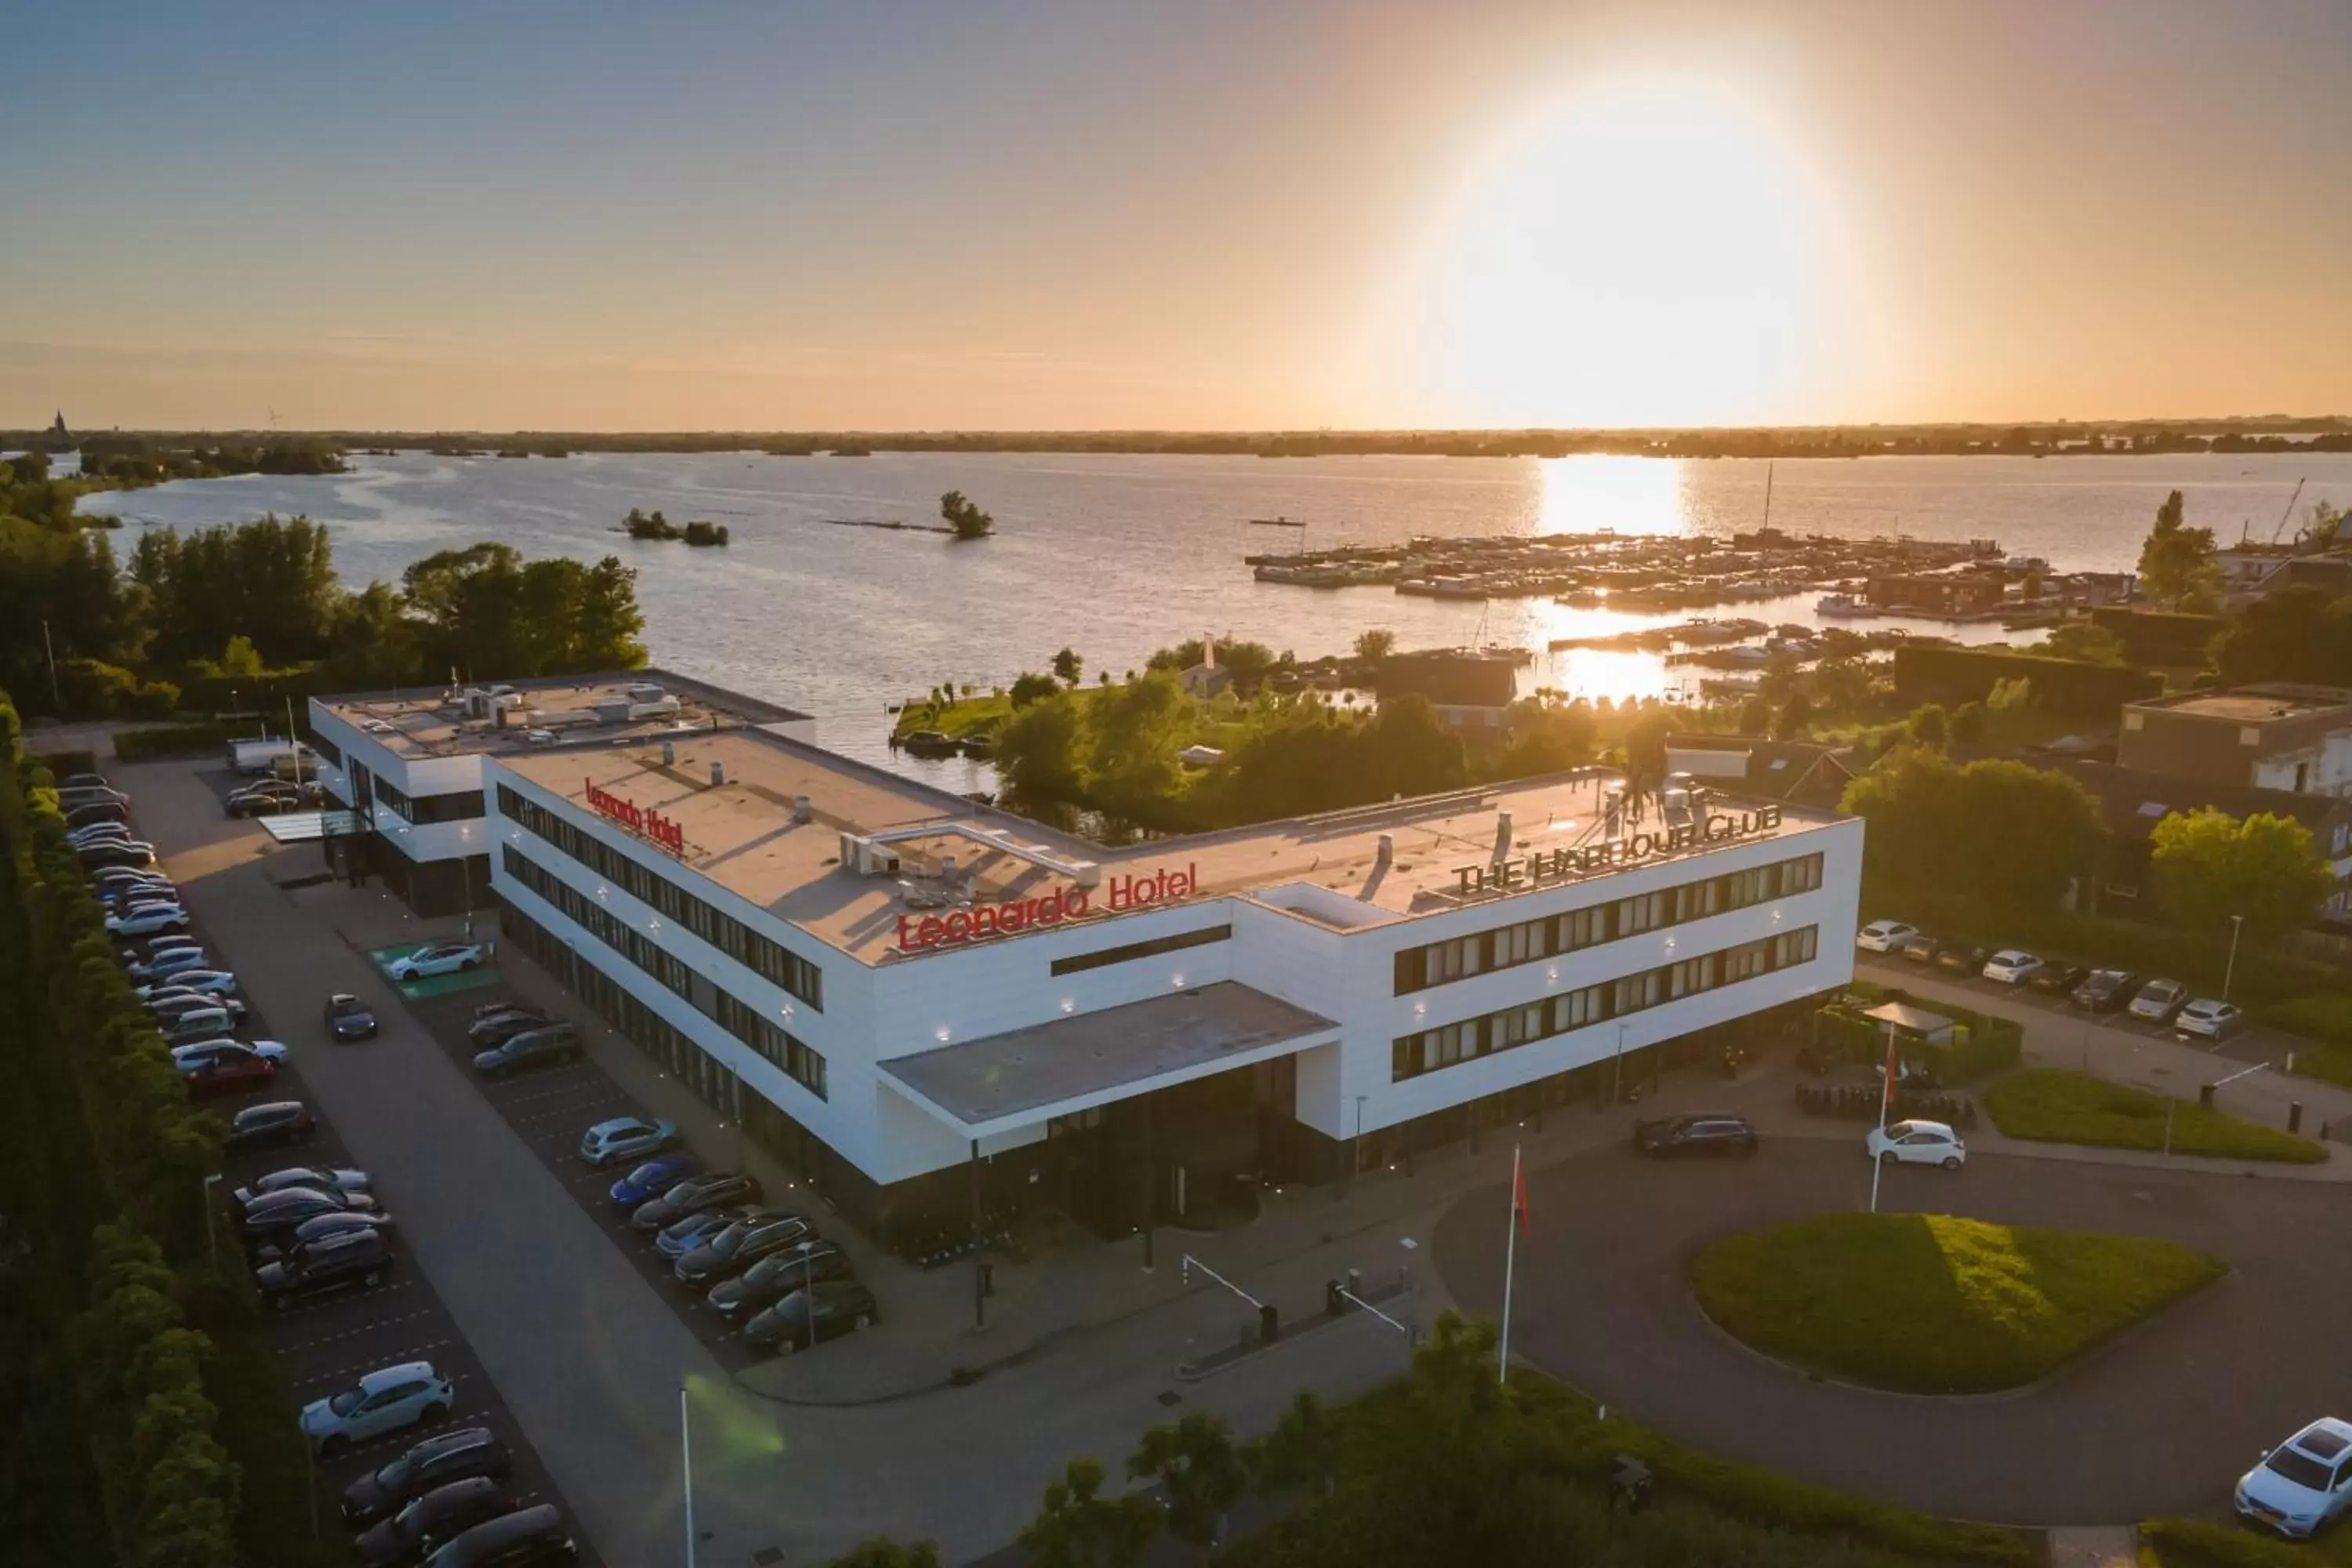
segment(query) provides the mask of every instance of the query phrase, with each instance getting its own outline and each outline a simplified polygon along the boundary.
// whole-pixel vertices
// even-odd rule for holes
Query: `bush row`
[[[2307,1138],[2233,1117],[2190,1100],[2181,1100],[2064,1069],[2033,1068],[2004,1079],[1984,1092],[1985,1110],[2005,1137],[2156,1152],[2167,1146],[2179,1154],[2316,1164],[2327,1158],[2325,1149]]]
[[[1953,1042],[1948,1046],[1905,1042],[1901,1053],[1906,1059],[1927,1062],[1943,1086],[1958,1087],[2016,1067],[2021,1057],[2022,1026],[2014,1021],[1937,999],[1917,997],[1901,989],[1856,982],[1849,988],[1861,1005],[1832,1001],[1820,1011],[1816,1026],[1817,1041],[1857,1061],[1880,1061],[1885,1052],[1885,1027],[1863,1016],[1866,1008],[1888,1001],[1916,1006],[1952,1020],[1957,1026]]]
[[[127,763],[162,757],[173,757],[223,751],[231,737],[226,728],[216,723],[198,722],[116,731],[111,739],[118,757]]]
[[[2141,1524],[2142,1562],[2153,1568],[2307,1568],[2315,1562],[2334,1559],[2315,1557],[2313,1546],[2297,1545],[2231,1526],[2186,1519],[2158,1519]]]
[[[58,661],[56,670],[63,708],[69,716],[150,721],[169,717],[180,704],[181,689],[171,681],[145,679],[131,670],[93,659],[76,658]]]

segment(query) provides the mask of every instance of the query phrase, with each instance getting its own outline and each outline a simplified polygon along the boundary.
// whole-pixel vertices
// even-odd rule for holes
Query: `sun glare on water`
[[[1759,421],[1786,416],[1823,372],[1835,295],[1829,212],[1811,174],[1771,116],[1720,85],[1693,79],[1650,77],[1587,85],[1505,124],[1434,218],[1420,265],[1416,393],[1429,401],[1430,422],[1477,426],[1618,426]]]

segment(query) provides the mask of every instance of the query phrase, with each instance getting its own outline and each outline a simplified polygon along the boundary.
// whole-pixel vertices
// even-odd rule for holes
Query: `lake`
[[[1255,640],[1307,657],[1345,650],[1365,627],[1389,626],[1405,647],[1499,641],[1538,650],[1526,683],[1618,699],[1683,690],[1696,676],[1643,653],[1544,652],[1547,642],[1683,620],[1570,608],[1544,600],[1463,603],[1398,595],[1385,587],[1315,590],[1254,582],[1244,554],[1439,535],[1597,531],[1727,534],[1762,521],[1767,469],[1763,462],[1591,457],[1548,459],[883,454],[864,458],[583,454],[562,459],[353,458],[347,476],[205,479],[85,500],[84,510],[122,515],[127,526],[201,526],[278,510],[327,523],[346,580],[396,579],[406,563],[436,551],[495,539],[531,554],[618,555],[635,566],[655,663],[816,714],[824,743],[963,789],[987,786],[979,763],[912,763],[887,752],[887,706],[945,680],[1002,686],[1068,645],[1095,670],[1139,668],[1152,649],[1202,634]],[[2011,553],[2044,556],[2058,569],[2130,570],[2155,510],[2173,488],[2186,492],[2189,521],[2233,542],[2243,526],[2267,539],[2298,479],[2308,479],[2295,521],[2315,499],[2352,503],[2352,454],[2078,458],[1891,458],[1780,463],[1772,480],[1771,523],[1795,533],[1997,539]],[[959,489],[996,517],[997,537],[962,545],[935,534],[830,526],[830,518],[938,522],[938,497]],[[724,551],[631,542],[614,531],[632,506],[726,524],[733,541]],[[1703,613],[1814,624],[1811,595]],[[1960,632],[1969,641],[2032,638],[1987,625]],[[1307,520],[1305,530],[1250,526],[1275,515]],[[1932,622],[1867,622],[1949,633]]]

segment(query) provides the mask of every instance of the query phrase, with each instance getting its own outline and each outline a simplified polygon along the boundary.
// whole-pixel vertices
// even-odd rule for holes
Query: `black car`
[[[1756,1129],[1745,1117],[1727,1112],[1701,1112],[1642,1121],[1634,1129],[1634,1145],[1640,1152],[1655,1156],[1695,1154],[1755,1153],[1758,1144]]]
[[[408,1568],[474,1526],[514,1512],[520,1500],[501,1480],[482,1475],[450,1482],[420,1495],[389,1519],[383,1520],[358,1538],[357,1548],[364,1568]]]
[[[702,1173],[679,1183],[660,1197],[638,1208],[631,1216],[631,1225],[641,1234],[656,1234],[677,1220],[725,1205],[759,1201],[762,1191],[756,1178],[739,1173],[718,1172]]]
[[[468,1042],[478,1049],[499,1046],[517,1034],[547,1027],[561,1021],[536,1010],[506,1004],[493,1004],[478,1009],[468,1029]]]
[[[316,1121],[307,1106],[299,1101],[275,1101],[247,1107],[236,1112],[224,1143],[224,1152],[229,1152],[307,1142],[317,1134]]]
[[[1923,931],[1915,933],[1899,949],[1899,955],[1908,961],[1924,964],[1933,964],[1944,946],[1936,937]]]
[[[557,1510],[551,1505],[541,1505],[474,1526],[436,1552],[427,1561],[428,1568],[551,1568],[577,1562],[577,1547],[563,1528]]]
[[[2133,972],[2105,968],[2092,971],[2074,989],[2073,995],[2074,1003],[2095,1013],[2118,1012],[2127,1006],[2142,983],[2142,977]]]
[[[245,1207],[237,1222],[238,1233],[250,1243],[275,1240],[310,1219],[332,1212],[373,1213],[376,1206],[373,1199],[364,1193],[345,1193],[331,1189],[296,1187],[268,1194]]]
[[[758,1205],[745,1204],[723,1206],[692,1214],[674,1221],[656,1235],[655,1248],[661,1258],[673,1261],[716,1236],[736,1222],[756,1217],[760,1211]]]
[[[1937,967],[1949,972],[1968,976],[1979,975],[1992,955],[1992,950],[1986,947],[1951,944],[1940,948],[1934,961]]]
[[[879,1319],[873,1292],[855,1279],[838,1279],[795,1290],[751,1318],[743,1330],[743,1340],[754,1345],[774,1348],[781,1354],[845,1333],[864,1330]]]
[[[93,845],[79,850],[79,858],[84,869],[89,870],[110,867],[141,868],[152,865],[155,858],[152,845],[142,842]]]
[[[345,1289],[373,1289],[390,1271],[392,1255],[388,1237],[379,1229],[361,1229],[302,1243],[255,1269],[254,1280],[266,1305],[280,1310],[300,1300]]]
[[[67,828],[71,830],[101,823],[128,823],[128,810],[120,803],[110,801],[94,801],[66,811],[64,818]]]
[[[243,1209],[272,1194],[291,1188],[306,1187],[322,1191],[368,1191],[373,1182],[366,1172],[348,1168],[289,1167],[267,1173],[235,1190],[230,1196]]]
[[[373,1038],[378,1034],[378,1023],[371,1009],[356,996],[347,994],[333,994],[328,1000],[325,1009],[325,1022],[331,1039],[341,1041]]]
[[[837,1242],[814,1238],[761,1258],[749,1270],[717,1283],[706,1295],[706,1304],[732,1321],[746,1319],[793,1291],[811,1285],[852,1278],[855,1269],[846,1251]]]
[[[106,775],[93,772],[83,772],[68,775],[57,782],[57,787],[61,790],[90,788],[110,788],[110,783]]]
[[[279,1260],[289,1251],[312,1241],[364,1230],[389,1234],[397,1228],[393,1217],[382,1211],[339,1210],[322,1213],[296,1226],[278,1241],[254,1247],[250,1253],[257,1265]]]
[[[576,1062],[584,1057],[584,1045],[575,1026],[566,1022],[513,1034],[498,1046],[476,1053],[473,1065],[484,1077],[501,1077],[515,1071]]]
[[[348,1528],[363,1529],[395,1513],[411,1500],[448,1483],[478,1477],[502,1479],[511,1476],[512,1458],[503,1443],[487,1427],[470,1427],[444,1432],[421,1441],[393,1460],[349,1485],[341,1495],[341,1513]]]
[[[2070,996],[2091,973],[2083,965],[2057,963],[2045,963],[2028,978],[2027,984],[2032,989],[2062,998]]]
[[[814,1227],[803,1216],[765,1212],[753,1218],[739,1221],[677,1258],[673,1267],[674,1278],[682,1284],[700,1290],[747,1268],[766,1256],[815,1237]]]

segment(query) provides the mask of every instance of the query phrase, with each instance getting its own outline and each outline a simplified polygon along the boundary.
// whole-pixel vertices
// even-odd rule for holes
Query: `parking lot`
[[[317,1527],[322,1533],[341,1529],[338,1502],[346,1486],[436,1433],[460,1427],[487,1426],[504,1443],[514,1459],[509,1486],[521,1508],[553,1502],[569,1521],[573,1515],[449,1310],[400,1240],[401,1191],[376,1182],[370,1192],[394,1224],[394,1260],[387,1279],[373,1289],[353,1288],[292,1304],[269,1315],[269,1335],[295,1399],[304,1404],[339,1393],[373,1370],[413,1361],[428,1361],[453,1384],[454,1406],[446,1419],[361,1441],[319,1461],[314,1470]],[[226,1160],[211,1217],[223,1273],[252,1267],[237,1231],[238,1206],[228,1194],[265,1174],[291,1167],[356,1167],[343,1138],[304,1086],[304,1062],[319,1052],[353,1048],[327,1044],[320,1020],[268,1016],[247,996],[248,1011],[235,1030],[239,1038],[282,1041],[289,1050],[273,1079],[207,1101],[226,1121],[249,1105],[288,1100],[308,1103],[317,1120],[317,1133],[305,1143],[229,1153]],[[200,920],[193,920],[187,932],[224,967],[230,960]],[[205,782],[223,798],[235,783],[224,768],[205,771]],[[587,1542],[574,1531],[583,1563],[600,1561]]]

